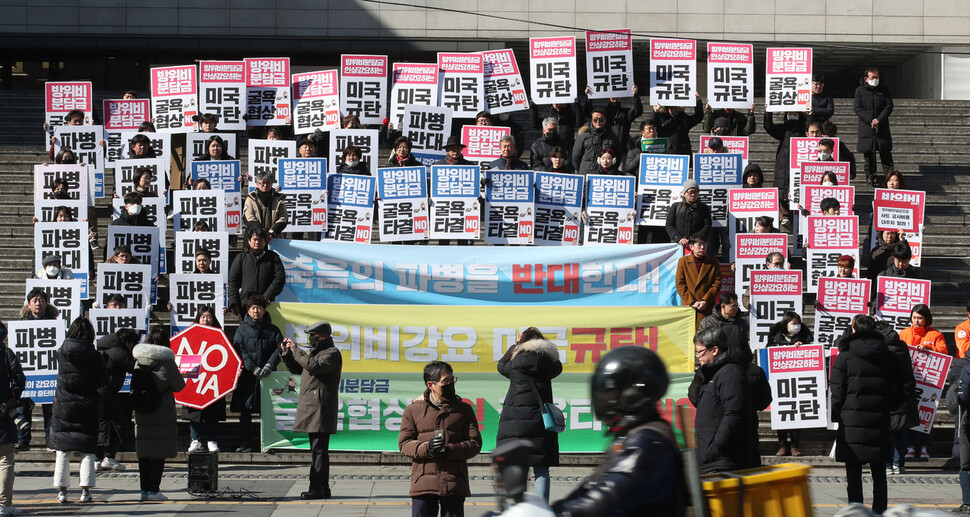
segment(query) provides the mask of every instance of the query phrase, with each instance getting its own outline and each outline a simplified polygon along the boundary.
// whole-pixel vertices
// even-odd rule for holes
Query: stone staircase
[[[909,188],[927,191],[926,230],[922,277],[933,281],[932,304],[936,327],[943,331],[952,347],[953,327],[966,318],[965,306],[970,295],[970,250],[965,244],[970,210],[964,201],[970,193],[970,144],[963,133],[970,124],[970,102],[952,101],[898,100],[891,121],[894,137],[896,167],[904,173]],[[50,161],[42,144],[43,94],[38,91],[3,90],[0,94],[0,173],[6,178],[0,193],[0,238],[4,251],[0,256],[0,321],[16,319],[23,303],[24,281],[32,272],[33,240],[32,224],[33,164]],[[750,162],[761,164],[769,178],[777,142],[763,132],[759,113],[758,130],[751,138]],[[856,120],[850,99],[838,99],[834,120],[850,149],[855,149]],[[953,431],[953,417],[941,410],[934,433],[934,456],[948,455]],[[805,431],[802,449],[808,454],[825,456],[835,435],[825,431]],[[871,221],[872,188],[858,180],[856,206],[863,232]],[[152,324],[168,325],[168,315],[164,310],[168,295],[166,278],[161,278],[159,288],[159,301],[152,316]],[[778,448],[765,416],[761,430],[762,453],[770,456]],[[105,236],[111,219],[110,200],[102,199],[97,204],[101,237]],[[236,429],[234,415],[230,414],[230,422],[224,424],[225,444],[234,447]],[[814,314],[814,295],[805,294],[806,324],[812,325]],[[283,456],[264,458],[240,456],[239,461],[282,461]],[[514,118],[524,127],[529,127],[528,113],[520,112]],[[242,136],[239,146],[242,161],[246,159],[246,139]],[[539,134],[538,130],[528,129],[526,141],[530,144]],[[691,134],[696,146],[701,131],[699,124]],[[232,333],[237,323],[228,318],[227,332]],[[35,445],[42,445],[41,434],[35,432]],[[862,176],[861,153],[857,158]],[[112,179],[109,172],[105,183],[110,185]],[[232,251],[231,259],[239,250],[237,245]],[[387,461],[400,461],[385,454]],[[386,158],[388,150],[384,149],[380,159]],[[353,461],[365,461],[360,454]],[[639,120],[632,125],[635,134]]]

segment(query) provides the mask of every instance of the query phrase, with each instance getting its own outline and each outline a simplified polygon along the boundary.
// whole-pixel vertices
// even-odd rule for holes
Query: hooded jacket
[[[544,429],[539,403],[528,379],[532,379],[543,403],[553,403],[552,379],[561,374],[563,368],[556,345],[544,339],[535,339],[514,346],[499,360],[497,368],[499,373],[510,380],[510,385],[503,403],[496,439],[496,444],[515,439],[529,439],[535,444],[536,452],[532,457],[530,465],[549,466],[559,465],[559,453],[558,434]]]
[[[174,458],[178,451],[177,441],[178,431],[174,392],[180,391],[185,387],[185,382],[176,365],[174,352],[170,348],[151,344],[137,344],[132,351],[136,362],[135,369],[148,370],[153,373],[156,387],[162,395],[158,406],[151,412],[135,411],[135,420],[136,452],[138,458]]]
[[[107,379],[104,361],[92,343],[68,337],[56,353],[58,367],[57,382],[52,410],[50,440],[50,447],[59,451],[76,451],[84,453],[95,453],[99,430],[99,389],[106,385]]]
[[[271,316],[267,313],[259,320],[255,322],[248,314],[244,317],[243,324],[238,327],[233,338],[233,346],[242,359],[243,367],[237,382],[237,387],[233,394],[230,408],[234,411],[248,411],[256,413],[260,411],[259,379],[253,374],[259,369],[268,364],[274,371],[280,362],[280,343],[284,340],[279,328],[272,324]]]
[[[288,212],[285,205],[285,195],[274,189],[269,190],[269,199],[265,204],[258,189],[249,193],[244,202],[244,221],[247,228],[262,228],[276,236],[281,235],[288,223]]]
[[[573,167],[579,174],[587,175],[600,173],[601,168],[597,162],[597,157],[601,149],[609,148],[618,154],[620,141],[613,126],[607,123],[601,129],[595,129],[590,122],[585,131],[580,134],[574,143],[571,155]]]
[[[746,435],[746,415],[750,415],[752,406],[746,387],[744,357],[740,349],[731,347],[722,348],[713,363],[700,366],[702,385],[697,397],[695,419],[695,425],[701,474],[706,474],[734,470],[748,464],[751,455],[750,442]]]
[[[337,428],[338,392],[342,368],[342,357],[340,351],[335,346],[331,337],[324,338],[308,353],[298,348],[281,355],[284,365],[291,374],[301,375],[301,385],[293,427],[293,432],[320,433],[336,434]]]

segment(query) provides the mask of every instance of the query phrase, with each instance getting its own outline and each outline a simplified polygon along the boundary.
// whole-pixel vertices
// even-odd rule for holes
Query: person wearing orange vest
[[[957,356],[957,358],[962,358],[966,356],[968,351],[970,351],[970,302],[967,303],[967,309],[968,319],[957,326],[954,332]]]
[[[944,354],[948,353],[946,342],[944,337],[941,332],[931,327],[933,318],[929,308],[924,304],[918,304],[913,307],[911,315],[912,326],[901,331],[899,335],[901,340],[908,345],[916,348],[921,351],[926,349]]]

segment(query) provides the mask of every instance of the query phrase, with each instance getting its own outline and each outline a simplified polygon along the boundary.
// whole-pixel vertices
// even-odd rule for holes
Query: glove
[[[261,368],[257,370],[256,375],[260,379],[268,377],[272,373],[273,369],[268,363]]]
[[[437,436],[428,441],[428,453],[430,457],[435,458],[443,457],[445,454],[445,441],[444,436]]]

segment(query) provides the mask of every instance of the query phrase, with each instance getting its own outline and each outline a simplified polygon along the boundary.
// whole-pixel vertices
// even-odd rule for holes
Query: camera
[[[24,432],[29,430],[31,425],[31,413],[35,405],[31,398],[19,398],[17,399],[12,399],[0,404],[0,414],[9,416],[14,422],[19,431]]]

